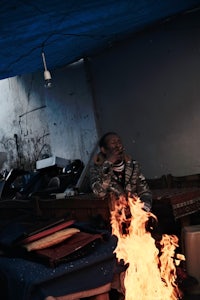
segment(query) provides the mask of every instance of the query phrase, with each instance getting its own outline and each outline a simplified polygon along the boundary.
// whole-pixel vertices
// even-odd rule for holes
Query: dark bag
[[[38,250],[27,251],[25,247],[28,244],[39,240],[42,238],[47,237],[56,232],[60,230],[72,227],[76,228],[75,224],[75,220],[65,220],[61,219],[59,220],[55,220],[43,226],[39,226],[28,231],[21,234],[16,238],[16,233],[14,236],[11,243],[9,238],[9,244],[3,247],[4,251],[4,255],[10,257],[19,257],[44,264],[50,267],[56,267],[58,264],[71,261],[85,256],[91,253],[95,248],[104,238],[102,233],[85,232],[83,228],[79,230],[81,231],[76,233],[62,242],[50,247]]]

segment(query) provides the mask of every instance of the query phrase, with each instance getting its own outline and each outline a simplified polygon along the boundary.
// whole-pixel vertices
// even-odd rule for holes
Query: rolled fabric
[[[42,238],[41,238],[36,241],[25,244],[24,247],[25,247],[27,251],[31,251],[36,250],[47,248],[51,246],[55,245],[67,239],[73,235],[79,232],[80,232],[80,230],[76,228],[66,228]]]

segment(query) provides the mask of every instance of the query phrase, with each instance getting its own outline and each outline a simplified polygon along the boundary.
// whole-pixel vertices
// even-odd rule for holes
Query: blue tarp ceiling
[[[0,79],[31,73],[44,69],[41,54],[44,50],[48,69],[52,70],[67,65],[84,57],[90,57],[109,47],[114,46],[116,42],[121,41],[148,27],[163,21],[167,18],[192,10],[200,6],[200,0],[91,0],[15,0],[1,0],[0,11]]]

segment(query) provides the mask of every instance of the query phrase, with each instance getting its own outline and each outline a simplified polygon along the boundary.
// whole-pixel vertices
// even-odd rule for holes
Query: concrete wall
[[[53,85],[51,89],[44,88],[44,83],[43,72],[10,78],[0,81],[0,99],[1,103],[0,120],[0,141],[1,163],[0,168],[4,169],[19,166],[23,166],[26,168],[35,168],[35,161],[47,155],[54,155],[68,159],[80,159],[86,164],[97,141],[96,125],[93,110],[93,104],[90,89],[90,85],[87,79],[83,62],[82,62],[51,72]],[[7,160],[3,165],[4,153],[7,153]]]
[[[50,89],[46,90],[46,98],[48,102],[47,108],[48,122],[50,133],[52,152],[58,156],[71,159],[81,158],[86,164],[97,142],[97,133],[95,116],[93,106],[93,102],[91,89],[86,70],[83,61],[71,65],[61,70],[58,70],[53,73],[53,82],[54,86]]]
[[[175,175],[183,175],[195,173],[200,173],[200,157],[199,152],[200,144],[200,21],[200,16],[185,17],[157,27],[138,35],[134,38],[119,45],[91,60],[91,68],[94,73],[96,97],[101,133],[112,130],[119,132],[125,143],[127,151],[140,161],[143,171],[147,177],[158,177],[163,174],[173,173]]]
[[[31,74],[26,76],[20,76],[3,80],[0,81],[0,91],[1,89],[0,98],[1,103],[0,120],[0,151],[6,153],[7,159],[6,163],[1,165],[0,167],[9,169],[13,167],[23,166],[32,167],[32,163],[42,154],[50,153],[49,132],[47,121],[45,117],[46,107],[43,88],[40,84],[41,78],[35,74]]]

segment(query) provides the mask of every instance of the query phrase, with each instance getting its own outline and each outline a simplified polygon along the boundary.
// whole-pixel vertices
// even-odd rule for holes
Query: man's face
[[[103,147],[103,151],[107,157],[112,156],[116,158],[116,162],[123,160],[124,156],[124,147],[121,140],[119,136],[115,135],[109,135],[106,139],[106,145],[107,146]]]

